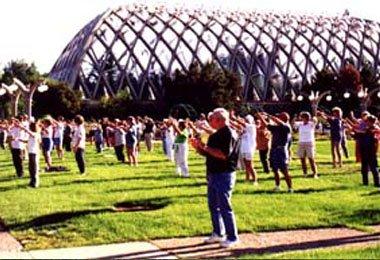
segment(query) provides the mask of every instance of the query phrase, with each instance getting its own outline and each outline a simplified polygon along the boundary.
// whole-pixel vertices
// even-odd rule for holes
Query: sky
[[[111,8],[136,2],[152,5],[160,4],[191,7],[217,8],[228,9],[286,11],[297,13],[339,15],[348,9],[351,15],[364,18],[380,21],[380,4],[373,0],[320,0],[316,1],[298,0],[185,0],[146,0],[142,1],[120,0],[33,0],[0,0],[0,68],[4,67],[9,61],[22,59],[29,63],[34,62],[41,73],[49,72],[62,51],[78,31],[96,16]]]

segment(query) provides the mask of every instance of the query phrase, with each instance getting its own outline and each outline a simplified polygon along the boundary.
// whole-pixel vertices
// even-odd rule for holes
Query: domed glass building
[[[244,89],[243,96],[248,101],[282,100],[289,95],[297,95],[301,86],[310,81],[315,72],[327,67],[337,72],[350,59],[359,69],[365,61],[370,62],[376,69],[379,67],[380,33],[379,23],[348,16],[334,17],[255,12],[251,11],[242,12],[235,11],[227,12],[219,10],[213,11],[198,9],[189,9],[167,8],[162,6],[152,7],[141,5],[126,5],[103,13],[87,24],[66,47],[50,72],[50,77],[69,83],[73,88],[81,90],[88,99],[98,99],[103,96],[113,96],[122,90],[127,91],[134,100],[160,100],[163,96],[164,90],[162,80],[164,76],[171,76],[177,70],[187,70],[192,62],[203,64],[211,60],[228,70],[232,70],[240,75]]]

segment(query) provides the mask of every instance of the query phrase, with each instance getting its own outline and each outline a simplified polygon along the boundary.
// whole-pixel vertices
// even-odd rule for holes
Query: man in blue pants
[[[239,149],[239,144],[236,132],[229,127],[229,114],[224,108],[218,108],[213,111],[209,118],[210,125],[215,131],[210,136],[206,145],[200,140],[195,138],[191,139],[192,146],[202,155],[206,157],[207,179],[208,187],[207,191],[208,199],[208,204],[210,212],[213,229],[212,235],[204,241],[206,243],[213,243],[220,242],[220,245],[227,248],[236,245],[239,241],[236,223],[231,201],[232,191],[235,184],[236,176],[235,172],[237,164]]]

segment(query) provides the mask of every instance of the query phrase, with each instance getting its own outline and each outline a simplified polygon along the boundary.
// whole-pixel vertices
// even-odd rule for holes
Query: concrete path
[[[236,257],[245,254],[252,254],[275,253],[298,251],[323,248],[362,247],[370,245],[380,244],[380,225],[370,227],[372,231],[369,233],[346,228],[337,228],[315,229],[271,232],[267,232],[255,234],[251,233],[240,234],[241,243],[235,247],[230,249],[221,248],[218,244],[203,244],[204,237],[199,237],[168,239],[155,240],[147,242],[136,242],[95,246],[60,249],[39,250],[24,252],[18,247],[10,248],[6,251],[0,249],[0,258],[23,259],[103,259],[110,258],[133,259],[152,258],[156,259],[199,258]]]
[[[4,225],[0,219],[0,257],[2,251],[21,251],[23,247],[22,246],[17,240],[10,235]]]

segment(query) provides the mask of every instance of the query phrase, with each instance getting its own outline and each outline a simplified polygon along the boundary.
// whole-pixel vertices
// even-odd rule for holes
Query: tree
[[[1,83],[5,83],[5,84],[9,85],[13,84],[13,78],[16,78],[20,80],[25,84],[33,84],[40,80],[41,76],[36,67],[34,63],[29,64],[22,60],[10,61],[4,68],[1,79]],[[1,98],[2,109],[4,109],[6,115],[10,115],[13,113],[10,113],[11,107],[15,110],[14,113],[18,110],[26,112],[25,100],[22,98],[18,98],[22,96],[20,91],[16,91],[14,95]],[[14,106],[10,106],[9,103],[18,104],[18,107]]]
[[[71,118],[80,111],[81,106],[82,94],[78,91],[74,90],[69,86],[65,83],[57,81],[50,80],[46,83],[49,87],[48,92],[40,93],[36,90],[34,97],[33,110],[36,117],[40,117],[48,114],[56,117],[60,115]]]
[[[29,64],[22,60],[15,60],[17,61],[12,61],[7,64],[3,69],[2,82],[9,85],[13,83],[13,78],[15,77],[22,81],[25,84],[33,83],[37,82],[40,78],[40,74],[37,69],[34,63],[33,63],[29,65]]]
[[[242,90],[240,79],[235,73],[224,70],[215,63],[209,62],[202,66],[196,63],[191,64],[187,71],[183,71],[177,70],[174,74],[174,79],[167,78],[163,79],[165,91],[164,99],[169,108],[179,104],[188,104],[195,108],[197,112],[207,112],[216,107],[234,108],[238,104],[240,103]]]

